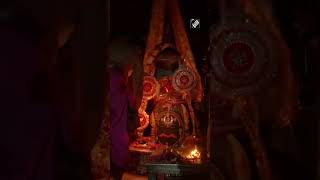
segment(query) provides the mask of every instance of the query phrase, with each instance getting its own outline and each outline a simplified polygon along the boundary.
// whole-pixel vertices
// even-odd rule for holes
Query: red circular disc
[[[229,72],[237,74],[247,73],[253,66],[255,62],[255,59],[253,51],[251,47],[247,44],[243,42],[234,42],[225,48],[225,49],[222,56],[223,63],[225,67]]]
[[[178,91],[189,91],[193,89],[196,85],[196,78],[195,73],[191,70],[187,68],[183,67],[181,68],[179,68],[174,74],[172,81],[173,88]]]
[[[146,76],[144,77],[143,88],[143,98],[148,99],[148,100],[151,99],[159,93],[159,84],[155,77],[151,76]]]

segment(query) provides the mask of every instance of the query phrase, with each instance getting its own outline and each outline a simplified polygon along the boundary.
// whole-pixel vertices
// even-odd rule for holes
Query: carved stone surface
[[[263,87],[266,86],[269,81],[276,77],[277,71],[277,64],[272,61],[273,57],[272,48],[267,38],[263,36],[254,24],[248,19],[239,17],[241,18],[234,18],[221,24],[218,28],[214,29],[212,27],[210,35],[211,41],[209,55],[212,68],[211,85],[212,86],[211,90],[224,96],[233,98],[234,96],[253,94]]]

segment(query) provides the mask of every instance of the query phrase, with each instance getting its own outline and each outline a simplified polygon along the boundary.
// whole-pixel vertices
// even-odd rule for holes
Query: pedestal
[[[147,173],[147,169],[145,165],[146,162],[148,161],[149,157],[153,151],[149,150],[146,150],[135,148],[130,147],[130,154],[129,171],[130,171],[136,174],[141,175],[146,175]]]
[[[207,175],[209,180],[217,180],[219,179],[215,179],[213,174],[211,173],[215,171],[215,168],[213,164],[172,164],[152,163],[146,163],[147,170],[148,174],[148,179],[151,180],[156,180],[158,175],[171,176],[182,176],[182,177],[186,176],[187,177],[183,179],[188,179],[187,175],[188,176],[193,175]]]

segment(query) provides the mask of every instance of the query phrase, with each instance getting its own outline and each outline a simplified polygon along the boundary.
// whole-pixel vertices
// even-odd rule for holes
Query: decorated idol
[[[139,130],[142,131],[150,122],[151,128],[151,137],[155,138],[155,141],[162,144],[171,145],[179,144],[186,135],[194,134],[196,127],[196,120],[191,103],[192,99],[192,91],[197,85],[196,77],[194,71],[186,66],[181,56],[174,48],[169,47],[160,51],[156,59],[155,57],[154,64],[155,68],[154,75],[147,75],[144,77],[143,92],[143,104],[140,110],[141,126]],[[150,112],[146,112],[146,110],[151,108]]]

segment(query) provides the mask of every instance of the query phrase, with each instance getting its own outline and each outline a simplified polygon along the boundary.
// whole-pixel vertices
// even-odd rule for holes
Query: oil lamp
[[[193,149],[186,155],[186,159],[193,162],[194,163],[201,163],[201,159],[199,158],[201,158],[201,154],[196,145],[194,148],[195,149]]]
[[[179,148],[176,149],[177,154],[179,155],[183,162],[188,163],[195,164],[199,164],[207,162],[206,149],[201,139],[196,137],[197,136],[187,136]]]

